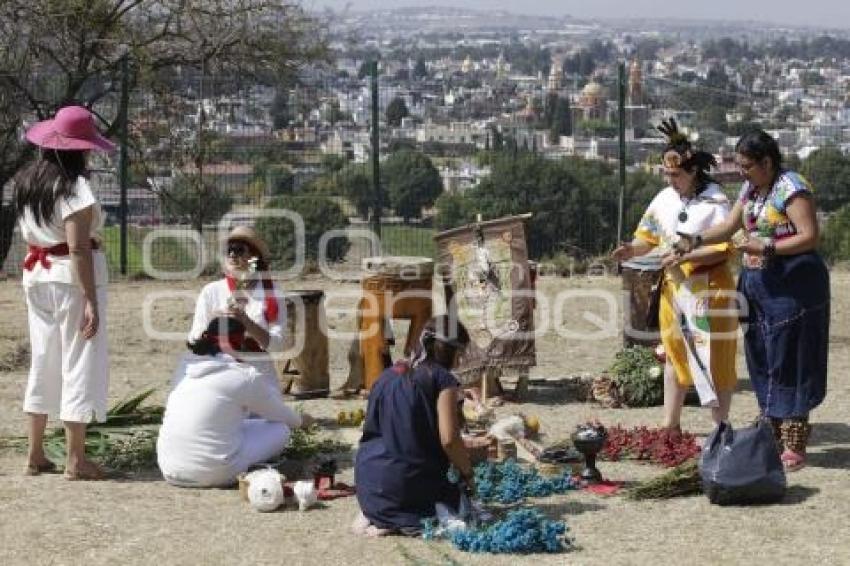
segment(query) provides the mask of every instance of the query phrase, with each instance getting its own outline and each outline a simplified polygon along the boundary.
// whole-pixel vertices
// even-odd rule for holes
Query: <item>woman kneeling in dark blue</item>
[[[461,488],[447,480],[449,465],[454,465],[468,486],[472,487],[472,470],[469,458],[460,436],[460,420],[458,405],[462,398],[458,381],[450,371],[469,342],[467,330],[452,317],[443,315],[432,318],[425,326],[420,337],[420,348],[412,363],[399,363],[385,370],[371,390],[365,424],[356,459],[355,472],[357,495],[361,510],[353,527],[356,533],[376,536],[392,533],[415,535],[420,532],[423,519],[435,517],[435,504],[442,503],[453,509],[458,509]]]

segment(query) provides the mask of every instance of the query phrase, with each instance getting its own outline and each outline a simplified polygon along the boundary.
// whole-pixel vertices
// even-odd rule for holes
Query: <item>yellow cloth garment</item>
[[[710,336],[710,370],[716,391],[728,391],[734,389],[737,379],[735,364],[738,320],[734,310],[736,306],[734,295],[736,289],[728,263],[728,258],[732,251],[729,243],[720,243],[709,248],[726,253],[727,259],[707,270],[690,262],[680,263],[681,276],[688,278],[696,272],[707,274],[708,308],[714,315],[709,318]],[[728,216],[729,208],[728,200],[717,185],[712,184],[690,203],[685,204],[673,187],[667,187],[658,194],[647,209],[635,233],[635,237],[648,243],[662,253],[670,251],[678,236],[676,232],[695,233],[720,223]],[[683,386],[691,386],[693,382],[688,362],[686,347],[674,303],[674,298],[678,285],[676,278],[666,273],[659,309],[659,323],[662,341],[668,359],[674,367],[678,382]],[[683,223],[678,217],[684,209],[690,218]],[[695,231],[691,228],[696,222],[701,227]],[[720,310],[728,311],[719,315],[713,313]],[[693,288],[697,294],[705,289]]]
[[[738,323],[737,317],[731,313],[736,307],[733,294],[735,289],[733,278],[728,266],[728,262],[725,261],[708,272],[708,302],[710,311],[724,310],[731,311],[724,316],[710,316],[709,321],[711,332],[710,347],[711,353],[710,368],[716,390],[721,391],[733,390],[737,381],[735,362],[737,342],[736,338]],[[693,383],[689,368],[685,344],[673,304],[676,283],[669,277],[665,277],[659,309],[659,323],[662,341],[667,357],[673,365],[680,385],[689,387]]]

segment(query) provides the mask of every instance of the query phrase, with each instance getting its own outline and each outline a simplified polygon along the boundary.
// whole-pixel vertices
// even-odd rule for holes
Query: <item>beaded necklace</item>
[[[760,217],[771,197],[774,189],[774,185],[771,185],[771,189],[762,196],[758,192],[755,188],[750,194],[756,198],[750,198],[750,204],[748,207],[747,215],[748,225],[751,229],[756,229],[759,217]]]

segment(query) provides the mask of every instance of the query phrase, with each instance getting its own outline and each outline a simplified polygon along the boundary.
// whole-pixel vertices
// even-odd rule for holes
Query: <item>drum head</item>
[[[383,276],[407,280],[432,278],[434,271],[434,263],[432,258],[411,256],[377,256],[363,259],[362,266],[366,276]]]

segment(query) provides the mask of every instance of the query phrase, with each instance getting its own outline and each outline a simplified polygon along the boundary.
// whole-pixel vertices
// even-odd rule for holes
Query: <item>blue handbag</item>
[[[760,419],[756,425],[736,430],[728,423],[720,423],[705,442],[700,461],[700,472],[704,492],[712,503],[720,505],[739,505],[772,503],[780,501],[784,496],[787,484],[785,474],[771,424],[765,419]]]

